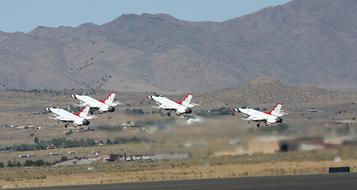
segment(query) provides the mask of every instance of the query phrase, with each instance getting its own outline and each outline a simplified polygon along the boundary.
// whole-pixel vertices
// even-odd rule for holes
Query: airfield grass
[[[0,183],[2,188],[53,186],[88,184],[113,183],[138,182],[168,180],[234,177],[277,175],[316,174],[327,173],[329,167],[346,166],[350,166],[352,172],[357,172],[357,147],[349,146],[343,148],[301,152],[294,152],[271,154],[260,154],[236,156],[226,156],[218,158],[193,158],[185,160],[173,161],[143,161],[121,162],[95,163],[90,165],[74,166],[65,166],[57,167],[53,166],[37,167],[11,168],[0,169]],[[336,156],[342,157],[342,161],[338,162],[333,161]]]

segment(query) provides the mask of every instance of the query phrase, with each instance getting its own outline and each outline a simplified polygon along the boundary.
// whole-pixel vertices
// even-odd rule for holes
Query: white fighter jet
[[[99,100],[93,98],[89,96],[76,94],[72,95],[72,98],[77,99],[80,101],[80,107],[87,106],[91,107],[90,108],[98,110],[100,113],[107,112],[114,112],[115,110],[115,108],[113,108],[121,103],[117,102],[114,102],[115,97],[115,93],[110,93],[105,99]]]
[[[281,110],[282,106],[280,103],[276,105],[271,112],[262,112],[255,109],[249,108],[236,108],[235,111],[241,113],[242,113],[247,117],[243,120],[258,122],[256,126],[260,128],[260,124],[263,123],[267,126],[271,124],[278,123],[282,123],[283,121],[283,119],[281,117],[286,114]]]
[[[87,120],[94,118],[94,117],[88,115],[90,108],[88,106],[84,108],[79,112],[71,113],[66,110],[59,108],[54,107],[46,108],[47,111],[53,113],[51,114],[55,117],[49,117],[50,119],[57,120],[59,124],[59,122],[65,122],[65,128],[67,128],[69,123],[73,123],[73,124],[75,127],[84,125],[88,125],[91,123]]]
[[[184,114],[188,114],[192,113],[192,109],[190,109],[199,104],[191,103],[192,96],[193,95],[189,94],[181,101],[177,101],[177,102],[171,100],[165,97],[157,95],[148,96],[148,98],[155,101],[158,105],[156,108],[168,111],[170,111],[166,114],[170,116],[172,111],[173,111],[178,115]]]

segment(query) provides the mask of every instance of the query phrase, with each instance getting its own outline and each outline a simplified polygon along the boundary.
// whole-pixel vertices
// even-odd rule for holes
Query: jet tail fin
[[[279,117],[283,115],[284,115],[282,108],[282,104],[280,103],[278,103],[272,110],[272,111],[268,113],[274,116],[279,116]]]
[[[90,110],[90,107],[89,106],[85,106],[87,107],[82,108],[80,112],[73,113],[76,115],[82,118],[87,118],[88,114]]]
[[[186,95],[188,96],[185,96],[183,100],[177,102],[177,103],[190,108],[199,105],[197,104],[191,103],[192,97],[194,97],[190,94]]]
[[[91,107],[87,106],[80,112],[79,116],[83,118],[86,118],[87,117],[90,110],[90,108]]]
[[[114,100],[116,95],[115,93],[111,93],[104,99],[103,99],[99,101],[108,105],[113,106],[120,104],[116,102],[114,102]]]

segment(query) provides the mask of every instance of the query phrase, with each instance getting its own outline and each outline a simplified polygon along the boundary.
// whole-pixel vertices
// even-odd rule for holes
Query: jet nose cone
[[[50,108],[46,108],[46,111],[50,112]]]
[[[72,96],[72,98],[77,99],[76,95],[74,94],[70,96]]]
[[[148,96],[148,99],[153,100],[153,97],[152,96]]]
[[[239,113],[241,112],[239,108],[236,108],[233,110]]]

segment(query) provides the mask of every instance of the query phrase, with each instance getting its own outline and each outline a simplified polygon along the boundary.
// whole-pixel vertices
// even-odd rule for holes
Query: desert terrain
[[[94,114],[97,118],[91,121],[90,127],[64,128],[64,124],[51,120],[45,108],[51,106],[58,106],[73,111],[78,111],[75,100],[71,96],[71,91],[1,91],[0,102],[2,108],[0,112],[0,143],[1,151],[0,162],[4,164],[0,171],[4,175],[0,180],[3,188],[48,186],[57,185],[167,180],[180,179],[230,177],[327,173],[330,166],[348,166],[355,172],[357,163],[356,144],[357,140],[355,118],[357,97],[353,91],[331,91],[314,87],[288,86],[276,81],[256,80],[236,89],[227,89],[202,93],[193,93],[193,102],[200,104],[194,111],[191,118],[161,115],[146,96],[155,92],[117,92],[117,99],[122,103],[114,113]],[[279,97],[286,101],[282,107],[287,113],[282,124],[258,128],[252,123],[242,120],[243,116],[232,111],[237,106],[250,105],[266,111],[275,105],[267,102],[281,102],[273,97]],[[278,91],[273,90],[258,94],[255,92],[262,85],[275,85]],[[109,91],[97,91],[91,95],[96,98],[104,97]],[[184,94],[167,94],[168,97],[179,100]],[[154,159],[153,155],[163,156],[159,159]]]

